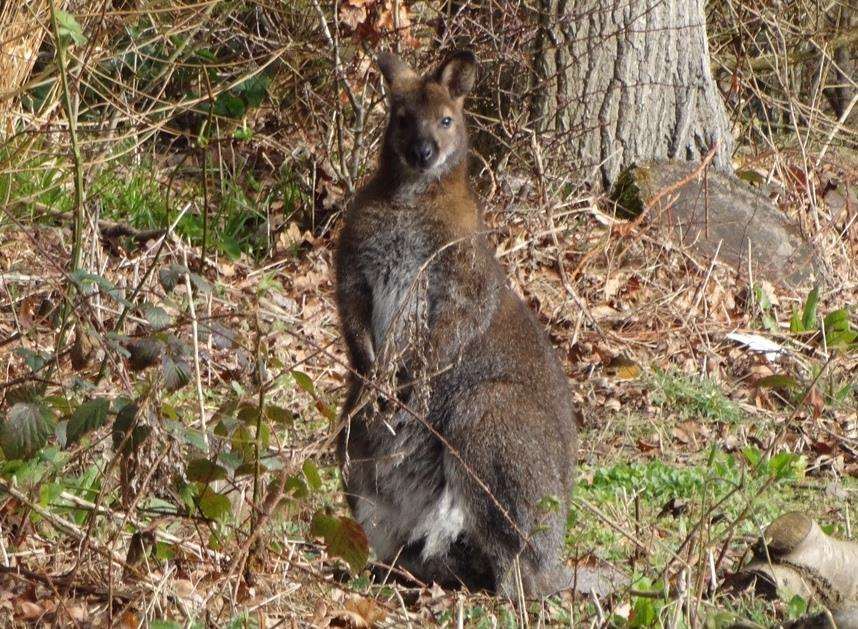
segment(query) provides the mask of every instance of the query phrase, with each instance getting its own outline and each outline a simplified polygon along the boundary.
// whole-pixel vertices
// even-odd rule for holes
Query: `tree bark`
[[[535,69],[537,84],[532,87],[531,121],[539,131],[568,134],[564,143],[572,160],[571,166],[587,179],[596,169],[601,184],[608,188],[626,166],[653,159],[700,160],[717,141],[718,149],[712,164],[722,172],[731,172],[730,159],[733,145],[730,127],[721,98],[711,74],[703,0],[540,0],[539,32],[535,41]]]
[[[14,134],[16,117],[18,113],[17,104],[19,96],[16,92],[27,79],[30,74],[46,31],[42,26],[48,19],[50,4],[49,0],[0,0],[0,138]],[[62,7],[62,1],[57,6]]]

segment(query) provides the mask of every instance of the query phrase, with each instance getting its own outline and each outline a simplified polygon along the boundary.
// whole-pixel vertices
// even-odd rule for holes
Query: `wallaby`
[[[382,53],[377,60],[389,93],[390,112],[378,169],[348,208],[336,253],[336,295],[341,325],[353,371],[337,449],[349,503],[380,561],[403,568],[425,583],[485,589],[512,597],[522,589],[527,596],[548,595],[572,584],[562,560],[568,500],[572,489],[577,437],[569,385],[548,338],[530,311],[509,287],[487,241],[481,215],[468,183],[468,140],[462,103],[476,81],[476,60],[472,52],[453,53],[437,70],[421,77],[394,54]]]

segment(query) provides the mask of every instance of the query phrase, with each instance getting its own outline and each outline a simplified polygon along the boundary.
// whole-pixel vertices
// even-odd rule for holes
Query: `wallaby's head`
[[[383,75],[390,95],[390,117],[385,138],[385,159],[396,160],[397,166],[416,176],[440,177],[462,162],[467,154],[468,146],[463,104],[465,97],[472,89],[476,75],[476,58],[470,51],[460,51],[451,55],[437,69],[421,77],[396,55],[387,52],[379,54],[378,65]]]

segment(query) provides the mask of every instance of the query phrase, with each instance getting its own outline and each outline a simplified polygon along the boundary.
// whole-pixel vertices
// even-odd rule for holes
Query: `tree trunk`
[[[564,143],[573,163],[569,164],[584,177],[609,188],[624,167],[654,159],[699,160],[717,141],[718,147],[712,164],[721,171],[731,172],[730,159],[733,146],[729,123],[711,72],[702,0],[540,0],[540,28],[535,44],[535,70],[538,83],[533,86],[532,121],[539,131],[564,133],[568,139]]]
[[[0,138],[13,135],[18,111],[17,106],[18,96],[17,91],[27,80],[34,64],[46,30],[41,26],[49,20],[50,0],[0,0]],[[57,7],[63,7],[61,1]]]

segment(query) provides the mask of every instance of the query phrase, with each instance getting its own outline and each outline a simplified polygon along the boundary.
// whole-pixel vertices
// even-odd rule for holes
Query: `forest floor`
[[[826,161],[812,185],[798,177],[771,180],[779,205],[820,249],[825,263],[818,293],[784,288],[648,237],[646,222],[633,228],[611,216],[603,199],[576,192],[539,201],[525,180],[510,177],[495,187],[477,178],[497,254],[514,288],[538,314],[561,355],[583,415],[577,479],[567,538],[569,564],[608,562],[631,579],[632,588],[598,601],[564,595],[522,606],[478,594],[374,581],[369,577],[360,533],[350,529],[331,444],[346,371],[332,295],[331,255],[338,215],[287,215],[281,208],[289,182],[253,173],[218,182],[223,200],[207,224],[208,258],[173,232],[165,234],[108,233],[88,240],[82,256],[91,275],[66,276],[71,231],[67,224],[8,211],[0,240],[0,355],[5,366],[5,408],[44,408],[53,419],[41,448],[20,437],[17,453],[0,462],[0,624],[153,626],[583,626],[610,621],[618,626],[727,626],[738,621],[764,626],[801,614],[808,601],[770,602],[721,587],[747,556],[745,551],[774,517],[791,510],[807,511],[834,535],[854,539],[858,512],[858,359],[855,346],[829,347],[820,323],[836,321],[842,308],[853,329],[858,288],[856,207],[836,207],[858,184],[839,160]],[[144,226],[152,215],[180,223],[186,208],[207,206],[200,184],[173,176],[167,156],[105,175],[91,190],[105,218]],[[760,353],[726,335],[735,332],[763,337],[783,349],[777,354]],[[62,202],[40,197],[38,181],[18,180],[17,194],[38,208]],[[70,279],[78,287],[71,315],[61,307]],[[756,163],[758,174],[793,172],[782,164]],[[264,218],[240,208],[257,206],[261,198],[273,199]],[[50,363],[54,347],[68,348]],[[840,182],[834,197],[827,181]],[[272,511],[273,496],[286,496]]]

